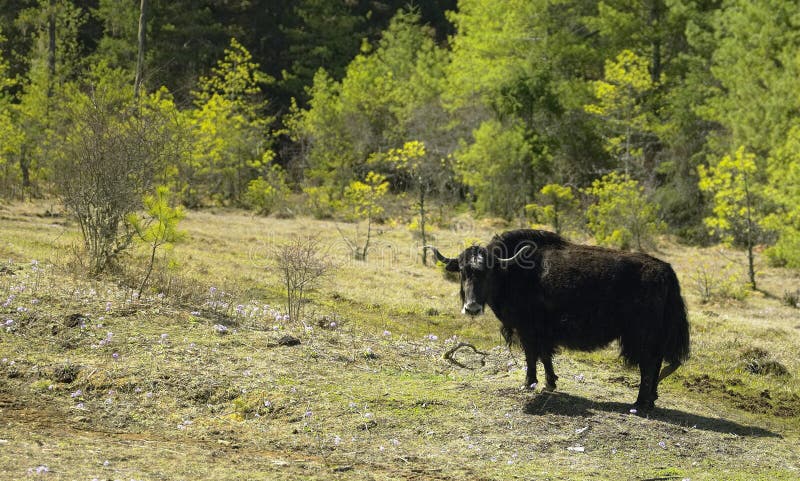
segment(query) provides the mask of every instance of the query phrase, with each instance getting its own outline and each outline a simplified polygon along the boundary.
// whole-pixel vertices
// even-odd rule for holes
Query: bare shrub
[[[700,302],[704,304],[708,302],[712,299],[717,282],[708,270],[704,267],[697,269],[695,274],[692,277],[694,290],[700,299]]]
[[[73,92],[65,112],[65,120],[59,133],[60,147],[53,161],[53,177],[59,197],[68,211],[76,218],[82,232],[89,271],[97,273],[107,268],[121,252],[130,246],[134,233],[126,221],[127,217],[141,207],[144,193],[151,189],[156,175],[166,164],[166,158],[175,155],[174,131],[169,117],[163,110],[163,105],[156,102],[133,105],[131,99],[121,94],[119,84],[106,79],[93,88],[90,95],[79,92]]]
[[[696,269],[695,273],[690,276],[694,290],[703,304],[713,301],[745,301],[750,293],[747,284],[741,281],[737,275],[733,273],[730,264],[722,269],[712,270],[712,268],[704,264]]]
[[[796,308],[800,307],[800,289],[792,291],[788,290],[784,291],[782,299],[784,305],[791,307]]]
[[[287,311],[291,320],[298,321],[302,319],[303,309],[308,292],[318,286],[319,282],[327,275],[333,265],[329,259],[326,251],[321,250],[319,238],[312,236],[296,236],[290,240],[276,246],[273,260],[274,266],[279,272],[286,291]]]

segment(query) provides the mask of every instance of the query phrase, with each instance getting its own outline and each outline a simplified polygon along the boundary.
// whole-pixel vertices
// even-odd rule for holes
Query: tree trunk
[[[22,178],[22,183],[23,191],[22,195],[24,199],[24,194],[30,186],[30,163],[26,149],[23,147],[19,154],[19,166]]]
[[[290,268],[288,266],[284,266],[283,269],[285,277],[285,281],[287,297],[287,314],[289,315],[290,321],[294,321],[297,315],[293,311],[293,289],[290,276],[291,276]]]
[[[649,14],[650,28],[654,36],[651,43],[652,50],[651,69],[651,79],[654,85],[659,82],[662,69],[661,40],[660,21],[662,16],[661,9],[661,0],[652,0]]]
[[[144,59],[146,28],[146,18],[147,0],[141,0],[138,33],[138,50],[136,70],[134,89],[134,98],[138,100],[140,93],[141,85],[143,77]]]
[[[754,243],[754,224],[752,216],[752,201],[749,189],[749,184],[747,176],[745,174],[743,181],[744,181],[744,185],[746,208],[746,216],[747,230],[746,237],[748,260],[748,272],[751,290],[756,290],[757,289],[755,277],[754,264],[754,255],[753,251]]]
[[[366,261],[367,257],[367,252],[369,245],[371,237],[371,215],[367,215],[367,234],[366,239],[361,255],[361,260]]]
[[[50,0],[49,5],[48,34],[49,39],[48,48],[48,72],[49,74],[47,96],[49,100],[52,97],[54,92],[54,87],[56,67],[56,0]]]
[[[141,300],[142,296],[143,290],[151,274],[154,265],[154,261],[158,244],[154,242],[152,248],[150,260],[147,272],[140,285],[138,292],[138,299]]]
[[[423,265],[427,265],[427,249],[423,248],[427,245],[427,240],[425,228],[425,189],[420,183],[419,213],[420,219],[420,224],[421,238],[423,247],[422,251],[422,257]]]

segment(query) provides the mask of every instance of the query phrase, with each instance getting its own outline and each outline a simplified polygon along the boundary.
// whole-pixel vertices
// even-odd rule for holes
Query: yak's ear
[[[453,272],[459,272],[459,265],[457,257],[452,259],[450,259],[446,262],[445,267],[446,271]]]

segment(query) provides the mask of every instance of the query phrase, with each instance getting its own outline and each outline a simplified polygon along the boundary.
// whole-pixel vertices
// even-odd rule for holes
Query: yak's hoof
[[[545,387],[544,388],[545,391],[552,392],[556,390],[556,384],[554,383],[546,383]]]
[[[535,391],[538,386],[538,382],[536,381],[526,381],[526,383],[523,387],[523,389],[528,390]]]
[[[637,401],[629,411],[632,415],[633,414],[641,415],[649,413],[654,410],[654,401],[650,400],[648,401]]]

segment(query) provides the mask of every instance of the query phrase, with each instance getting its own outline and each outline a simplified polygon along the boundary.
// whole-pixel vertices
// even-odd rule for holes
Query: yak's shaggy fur
[[[487,303],[502,323],[502,333],[507,341],[518,340],[526,355],[528,387],[537,384],[536,361],[541,360],[545,369],[547,389],[555,389],[557,377],[552,368],[552,357],[559,346],[588,351],[603,347],[614,340],[619,342],[621,355],[628,364],[640,366],[641,382],[636,407],[642,410],[653,409],[658,382],[688,358],[690,350],[689,327],[677,277],[669,264],[646,254],[617,251],[598,247],[572,244],[554,233],[536,230],[515,230],[495,236],[486,247],[471,246],[456,259],[438,258],[446,262],[447,270],[460,271],[465,312],[478,313]],[[658,376],[663,360],[669,364]]]

